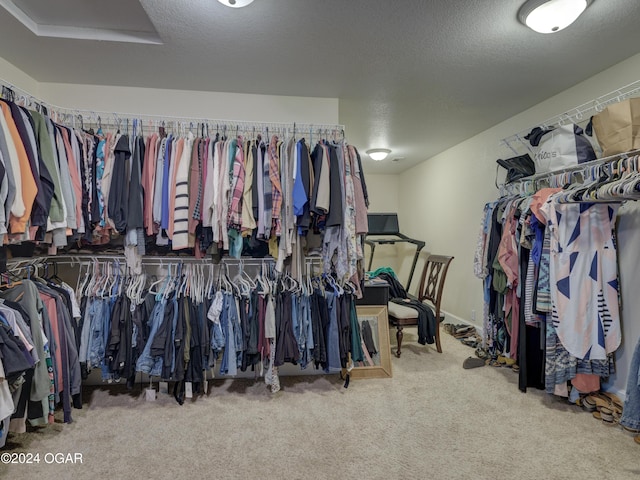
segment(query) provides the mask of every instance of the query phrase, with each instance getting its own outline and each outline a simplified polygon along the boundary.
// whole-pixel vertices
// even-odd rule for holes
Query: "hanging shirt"
[[[154,235],[153,216],[153,203],[155,182],[154,181],[157,155],[156,150],[158,143],[158,137],[155,133],[146,139],[146,143],[144,159],[142,170],[142,178],[141,183],[143,191],[143,225],[148,236]]]
[[[272,191],[272,207],[271,211],[272,221],[276,236],[279,236],[281,232],[281,227],[280,218],[283,199],[282,192],[282,188],[280,180],[280,159],[278,153],[278,136],[272,135],[268,150],[269,166],[269,178],[271,182]]]
[[[162,229],[168,229],[169,219],[169,198],[170,172],[171,160],[175,157],[172,150],[175,148],[173,136],[169,135],[166,145],[163,167],[162,185],[161,194],[161,223],[160,225]]]
[[[48,192],[43,189],[42,185],[39,165],[38,152],[32,125],[31,120],[23,110],[16,103],[10,103],[9,105],[24,148],[27,156],[30,168],[36,187],[36,195],[33,202],[30,220],[31,226],[40,227],[46,225],[46,221],[48,214],[47,200]],[[36,235],[29,235],[26,239],[34,239]],[[34,228],[34,234],[37,228]]]
[[[243,236],[249,236],[253,230],[257,227],[253,213],[253,201],[254,157],[255,148],[253,146],[253,141],[248,141],[245,146],[245,177],[242,204],[242,219],[241,221]]]
[[[203,185],[202,225],[206,228],[212,226],[212,218],[214,214],[215,206],[215,187],[214,178],[218,175],[214,166],[214,159],[216,148],[217,139],[215,140],[210,140],[207,146],[206,160],[205,165],[206,174]]]
[[[268,239],[271,237],[272,215],[273,193],[270,172],[269,146],[262,142],[261,143],[261,149],[263,161],[263,166],[262,170],[263,174],[264,211],[262,221],[262,231],[258,231],[261,238]]]
[[[156,170],[154,180],[154,187],[153,202],[152,215],[154,224],[160,226],[162,215],[162,192],[164,180],[164,168],[167,138],[162,138],[161,142],[157,151]]]
[[[579,359],[590,360],[602,360],[619,347],[621,340],[619,309],[619,292],[615,241],[613,236],[618,204],[557,203],[554,198],[562,193],[551,195],[540,211],[545,217],[551,240],[550,280],[552,287],[551,292],[553,325],[562,344],[570,354]]]
[[[189,132],[184,142],[180,158],[176,160],[177,163],[175,169],[176,173],[175,202],[172,247],[173,250],[188,248],[188,221],[189,199],[189,185],[188,181],[190,162],[194,139],[193,133]]]
[[[238,139],[232,142],[231,148],[235,151],[233,163],[233,170],[230,194],[230,206],[228,215],[227,224],[230,229],[240,230],[242,225],[242,201],[244,193],[245,173],[244,150],[242,137],[238,137]]]
[[[11,233],[24,233],[26,230],[26,224],[30,217],[33,203],[37,193],[37,188],[27,155],[23,145],[15,123],[11,115],[10,108],[6,102],[1,101],[0,106],[2,109],[8,132],[12,139],[16,153],[17,163],[16,167],[20,171],[22,204],[23,204],[22,215],[18,216],[12,215],[10,221],[11,229]]]
[[[146,156],[144,139],[138,135],[134,140],[134,151],[131,160],[131,168],[129,188],[128,213],[127,229],[142,229],[144,224],[143,199],[142,174],[142,159]]]
[[[349,145],[348,148],[352,178],[354,189],[356,216],[356,234],[366,234],[368,231],[367,204],[364,193],[363,186],[363,175],[360,168],[360,164],[357,151],[353,146]]]
[[[65,147],[60,127],[56,125],[55,127],[55,135],[58,161],[58,165],[60,169],[60,175],[63,198],[65,204],[66,222],[66,226],[71,229],[77,228],[76,219],[76,206],[71,181],[71,174],[69,168],[69,164]]]
[[[310,207],[311,211],[318,215],[324,215],[329,211],[330,203],[330,165],[327,147],[319,142],[315,148],[312,156],[313,162],[315,182],[313,189],[312,201]]]
[[[4,202],[2,202],[3,207],[3,222],[0,226],[1,229],[0,234],[4,234],[7,233],[7,226],[11,211],[11,208],[15,199],[16,186],[14,177],[13,176],[12,165],[8,148],[8,146],[2,126],[0,124],[0,155],[2,163],[5,169],[5,176],[3,184],[5,180],[7,184],[7,189],[6,196],[3,196]],[[2,120],[4,116],[0,115],[0,120]]]
[[[104,212],[106,225],[111,228],[115,228],[113,222],[111,212],[109,211],[109,207],[112,179],[112,174],[114,166],[115,148],[121,135],[119,132],[114,135],[107,133],[105,141],[104,152],[104,170],[102,180],[102,190],[104,198],[105,206]],[[64,181],[63,183],[63,193],[64,191]],[[70,207],[67,203],[67,209]]]
[[[169,171],[169,178],[170,178],[168,186],[169,190],[168,197],[168,212],[167,235],[169,239],[173,239],[175,211],[176,185],[176,177],[179,163],[182,161],[183,152],[185,149],[185,138],[179,138],[176,142],[175,140],[171,158],[171,163]]]
[[[82,187],[80,177],[79,165],[76,157],[76,153],[72,146],[72,141],[71,132],[64,127],[60,127],[59,131],[62,138],[67,160],[67,167],[70,177],[70,184],[73,201],[75,227],[70,225],[70,228],[78,229],[82,222],[82,206],[81,202],[82,196]]]
[[[190,160],[188,184],[189,192],[188,223],[189,241],[189,246],[193,248],[194,244],[196,227],[200,221],[200,212],[202,201],[202,169],[203,151],[205,147],[205,139],[201,138],[195,138]]]

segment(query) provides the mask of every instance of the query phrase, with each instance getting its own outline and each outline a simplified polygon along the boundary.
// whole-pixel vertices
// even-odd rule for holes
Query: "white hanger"
[[[150,294],[156,295],[156,299],[159,300],[161,299],[161,296],[164,290],[164,282],[166,282],[169,274],[167,269],[167,276],[162,276],[157,280],[151,283],[148,290]],[[162,284],[157,290],[154,290],[154,286]],[[163,265],[161,261],[160,269],[163,270]]]
[[[214,269],[212,262],[209,265],[207,281],[204,293],[208,299],[212,298],[213,289],[213,285]]]

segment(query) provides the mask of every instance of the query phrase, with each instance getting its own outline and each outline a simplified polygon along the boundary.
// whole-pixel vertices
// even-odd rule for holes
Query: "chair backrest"
[[[429,300],[434,306],[436,319],[440,319],[440,305],[447,272],[450,264],[454,257],[450,256],[436,255],[429,255],[425,263],[422,273],[418,294],[419,301]]]

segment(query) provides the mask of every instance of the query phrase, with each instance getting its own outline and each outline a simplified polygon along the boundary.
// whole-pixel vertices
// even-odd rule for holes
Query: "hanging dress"
[[[603,360],[620,346],[621,334],[618,301],[618,289],[616,247],[613,235],[618,204],[577,204],[557,203],[553,194],[541,208],[550,230],[551,248],[550,276],[551,292],[553,325],[561,342],[568,352],[579,359],[592,360]]]

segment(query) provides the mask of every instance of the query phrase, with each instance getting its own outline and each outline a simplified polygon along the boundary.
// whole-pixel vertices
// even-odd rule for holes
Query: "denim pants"
[[[117,297],[111,297],[107,299],[104,299],[104,304],[102,318],[103,323],[102,354],[101,366],[102,374],[102,380],[105,381],[112,379],[113,375],[109,368],[108,362],[105,359],[105,354],[109,340],[111,325],[111,317]]]
[[[640,429],[640,340],[639,340],[634,351],[631,364],[627,383],[626,396],[623,410],[623,414],[620,420],[620,424],[631,429]]]
[[[310,297],[308,295],[294,296],[294,306],[297,312],[293,319],[298,319],[294,324],[296,337],[300,354],[300,363],[301,369],[304,369],[312,359],[313,355],[314,342],[311,317]]]
[[[300,356],[301,356],[302,352],[301,347],[300,349],[301,342],[304,343],[304,339],[301,336],[300,300],[300,295],[294,294],[290,296],[291,302],[291,315],[292,327],[294,335]]]
[[[176,362],[175,355],[175,340],[174,342],[177,325],[179,312],[177,296],[174,295],[172,301],[174,308],[172,320],[171,340],[170,345],[171,352],[170,353],[171,363],[171,367],[170,371],[172,377],[175,371]]]
[[[143,351],[136,363],[136,370],[154,376],[160,376],[161,374],[163,363],[163,357],[162,355],[154,357],[150,354],[151,346],[164,317],[165,305],[165,301],[157,301],[150,316],[149,322],[151,325],[151,329],[148,341],[147,341]]]
[[[89,352],[91,340],[91,326],[92,320],[96,312],[97,306],[99,299],[93,298],[87,299],[87,305],[84,314],[84,319],[82,327],[81,336],[79,356],[79,361],[83,363],[87,363],[89,359]]]
[[[104,345],[104,337],[106,333],[104,330],[104,319],[105,311],[108,311],[106,300],[100,298],[96,298],[92,306],[89,338],[87,355],[89,368],[96,368],[101,367],[105,352]]]
[[[327,301],[329,320],[327,340],[327,346],[326,344],[328,362],[325,371],[327,373],[331,373],[340,372],[342,367],[340,357],[339,334],[338,315],[339,299],[335,293],[327,291],[325,293]]]
[[[235,324],[238,324],[237,313],[235,306],[235,300],[232,294],[225,293],[223,303],[220,321],[222,330],[225,334],[225,346],[219,372],[223,375],[229,375],[233,376],[237,375],[237,354],[236,329]]]

